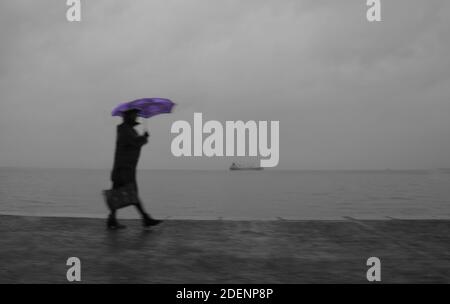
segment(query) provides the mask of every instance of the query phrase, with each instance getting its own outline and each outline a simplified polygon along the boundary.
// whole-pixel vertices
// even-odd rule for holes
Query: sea
[[[432,170],[397,171],[392,170],[376,171],[279,171],[273,170],[253,171],[141,170],[137,172],[141,200],[148,212],[156,218],[169,219],[224,220],[312,220],[379,219],[450,219],[450,174]],[[105,218],[107,214],[106,205],[101,194],[102,190],[110,188],[110,170],[92,169],[58,169],[0,168],[0,214],[36,216],[55,216]],[[118,216],[122,218],[139,218],[136,210],[131,206],[119,211]]]

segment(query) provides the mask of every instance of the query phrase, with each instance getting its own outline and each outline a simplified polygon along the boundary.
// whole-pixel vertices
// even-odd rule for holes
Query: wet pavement
[[[67,283],[66,274],[69,267],[65,264],[69,257],[78,257],[81,261],[81,281],[88,283],[367,283],[366,273],[369,268],[366,264],[368,257],[378,257],[381,261],[381,283],[450,283],[450,220],[357,220],[350,218],[339,221],[322,221],[318,220],[302,221],[225,221],[167,220],[160,226],[145,231],[138,220],[121,221],[129,227],[123,231],[106,231],[104,221],[100,219],[0,216],[0,283]]]

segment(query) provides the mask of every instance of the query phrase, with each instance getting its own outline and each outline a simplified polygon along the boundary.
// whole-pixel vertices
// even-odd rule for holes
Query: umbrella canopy
[[[112,112],[112,116],[123,116],[123,113],[130,110],[138,110],[138,117],[149,118],[156,115],[166,113],[171,113],[173,108],[175,104],[171,100],[162,98],[142,98],[129,102],[123,103],[114,108]]]

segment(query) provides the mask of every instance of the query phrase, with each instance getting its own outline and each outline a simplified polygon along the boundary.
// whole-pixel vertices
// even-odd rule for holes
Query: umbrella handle
[[[148,126],[147,119],[143,118],[143,122],[144,132],[148,132]]]

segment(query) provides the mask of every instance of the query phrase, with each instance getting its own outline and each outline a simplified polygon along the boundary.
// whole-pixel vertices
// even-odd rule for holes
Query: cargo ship
[[[229,169],[229,170],[236,171],[240,170],[243,171],[248,171],[263,170],[263,168],[261,167],[248,166],[244,166],[237,164],[233,162]]]

